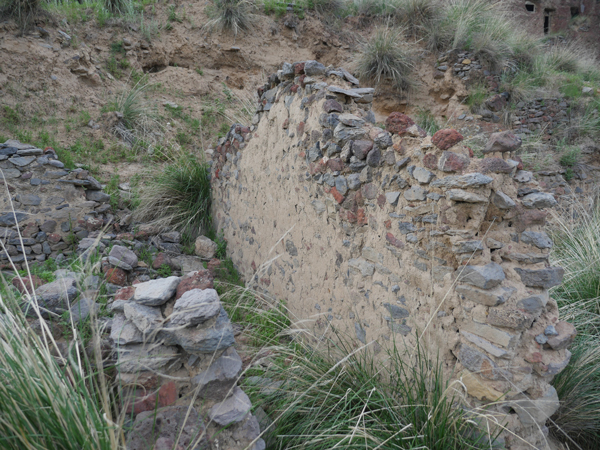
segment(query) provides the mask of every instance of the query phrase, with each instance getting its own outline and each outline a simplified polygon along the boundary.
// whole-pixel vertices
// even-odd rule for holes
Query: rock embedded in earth
[[[402,113],[398,112],[392,112],[385,121],[386,129],[388,132],[402,136],[406,134],[408,129],[416,123],[408,116]]]
[[[485,154],[495,152],[513,152],[520,148],[522,141],[521,139],[510,131],[502,131],[504,132],[492,133],[486,145],[486,147],[481,151]]]
[[[545,208],[550,208],[556,206],[558,203],[552,194],[544,193],[533,193],[525,196],[522,200],[523,205],[527,208],[538,208],[536,209]]]
[[[217,404],[210,409],[209,414],[209,419],[221,426],[225,426],[239,422],[244,419],[249,412],[252,405],[248,396],[244,393],[242,389],[236,386],[231,396],[222,402]]]
[[[463,136],[457,131],[453,129],[443,129],[436,132],[432,137],[431,141],[438,149],[443,150],[447,150],[449,149],[463,140]]]
[[[229,394],[236,383],[242,367],[242,361],[236,350],[231,346],[218,358],[211,364],[209,368],[192,378],[192,384],[198,386],[199,384],[199,394],[203,397],[219,400],[224,398]]]
[[[469,284],[482,289],[491,289],[499,285],[506,277],[502,267],[496,263],[490,263],[484,266],[464,266],[464,268],[459,268],[458,271],[460,282]]]
[[[195,254],[203,259],[211,259],[214,257],[217,250],[217,244],[205,236],[199,236],[195,242]]]
[[[446,172],[459,172],[465,169],[469,166],[470,162],[470,158],[466,155],[459,154],[447,151],[444,151],[437,164],[439,170]]]
[[[37,298],[40,306],[53,312],[56,312],[68,309],[70,304],[76,297],[78,293],[78,290],[76,286],[76,279],[71,277],[66,277],[55,280],[54,282],[45,284],[37,288],[35,292]]]
[[[500,191],[495,191],[492,195],[491,199],[493,204],[498,208],[504,210],[512,208],[516,206],[516,203],[507,195]]]
[[[481,195],[473,193],[460,189],[451,189],[447,191],[446,196],[449,200],[452,200],[457,202],[476,203],[485,203],[489,200],[487,198]]]
[[[111,250],[109,254],[109,263],[115,266],[123,269],[129,271],[133,270],[138,264],[138,258],[136,254],[132,251],[120,245],[114,245]]]
[[[549,249],[553,247],[553,242],[546,233],[542,232],[525,231],[521,235],[521,241],[526,244],[534,245],[536,247],[540,249]]]
[[[158,331],[161,327],[163,322],[163,317],[160,308],[147,306],[134,302],[128,302],[124,304],[123,310],[126,319],[132,322],[138,329],[141,332],[145,335]]]
[[[554,286],[561,285],[564,274],[564,269],[561,267],[551,267],[546,269],[536,270],[532,270],[517,268],[514,269],[520,277],[522,282],[527,286],[548,289]]]
[[[118,345],[138,344],[145,342],[142,334],[139,330],[131,321],[127,320],[124,314],[115,314],[112,323],[110,336],[114,343]]]
[[[193,289],[213,289],[214,285],[214,274],[210,270],[204,269],[190,272],[181,278],[179,285],[178,283],[175,299],[179,299],[184,293]]]

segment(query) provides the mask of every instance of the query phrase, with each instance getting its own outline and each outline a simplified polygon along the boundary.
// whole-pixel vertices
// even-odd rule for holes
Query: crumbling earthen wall
[[[54,150],[50,148],[43,150],[31,145],[12,140],[0,145],[0,238],[5,246],[0,248],[0,268],[12,269],[12,263],[18,268],[26,261],[40,261],[72,253],[75,242],[88,236],[89,232],[100,230],[114,218],[111,214],[110,196],[102,191],[102,185],[84,169],[68,170],[58,158]],[[21,238],[17,230],[17,225],[21,228]]]
[[[561,282],[563,269],[549,266],[548,256],[552,243],[543,230],[547,211],[557,203],[551,194],[540,192],[534,177],[506,155],[520,146],[520,139],[508,132],[492,136],[485,159],[475,159],[456,130],[442,130],[430,137],[402,113],[391,113],[384,129],[377,125],[370,109],[373,89],[358,87],[358,81],[343,69],[327,69],[313,60],[302,63],[287,64],[259,90],[260,104],[251,128],[236,124],[213,151],[214,218],[229,244],[230,256],[249,284],[286,300],[297,319],[313,318],[316,332],[325,332],[330,324],[378,352],[397,338],[414,347],[418,338],[440,354],[448,374],[463,379],[473,407],[497,401],[490,407],[520,438],[507,434],[507,448],[525,448],[521,437],[538,448],[545,448],[546,421],[559,405],[555,390],[548,384],[569,362],[568,345],[574,337],[574,327],[559,320],[557,306],[546,290]]]

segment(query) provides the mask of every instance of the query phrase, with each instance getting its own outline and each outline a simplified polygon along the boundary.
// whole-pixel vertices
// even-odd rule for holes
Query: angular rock
[[[502,258],[517,262],[523,264],[536,264],[542,262],[547,262],[549,255],[530,253],[525,253],[527,254],[521,253],[513,252],[511,253],[505,253],[501,255]]]
[[[111,250],[109,254],[109,263],[115,266],[123,269],[129,271],[133,270],[133,268],[137,267],[138,262],[138,258],[136,254],[132,251],[120,245],[114,245]]]
[[[510,299],[515,292],[515,288],[505,288],[501,287],[493,289],[485,290],[478,289],[474,287],[466,285],[457,285],[454,290],[459,294],[463,296],[468,300],[490,307],[501,305]]]
[[[431,181],[435,176],[435,174],[426,169],[425,169],[421,167],[417,167],[413,170],[412,175],[419,183],[423,184],[427,184],[431,182]]]
[[[98,190],[86,190],[86,199],[90,201],[95,201],[101,203],[105,203],[110,201],[110,195]]]
[[[110,336],[114,343],[118,345],[138,344],[144,342],[144,338],[142,334],[136,326],[131,321],[127,320],[124,314],[115,314],[112,323]]]
[[[326,113],[330,113],[335,112],[341,113],[343,112],[343,108],[341,104],[335,100],[331,99],[324,101],[323,108]]]
[[[84,320],[89,316],[92,311],[96,312],[99,308],[99,306],[94,300],[83,297],[69,309],[70,316],[74,323],[78,323]]]
[[[502,374],[503,371],[497,368],[496,364],[488,357],[482,353],[464,344],[460,344],[458,351],[455,354],[463,366],[470,371],[476,373],[485,378],[493,380],[503,379]]]
[[[469,166],[470,162],[470,158],[468,156],[447,151],[444,151],[437,164],[439,170],[446,172],[459,172],[465,169]]]
[[[477,240],[471,241],[465,241],[454,244],[452,248],[452,252],[460,254],[465,253],[472,253],[478,251],[483,251],[483,245],[481,241]]]
[[[397,205],[400,194],[400,192],[396,192],[389,192],[385,194],[387,202],[393,206],[395,206]]]
[[[393,144],[392,137],[389,132],[385,131],[383,131],[378,134],[377,135],[374,140],[375,144],[380,148],[384,150],[392,146]]]
[[[316,61],[312,60],[309,60],[305,62],[304,70],[306,75],[309,76],[319,76],[324,75],[327,69],[324,65]]]
[[[389,132],[401,136],[405,135],[408,129],[415,124],[413,120],[408,116],[402,113],[398,112],[392,112],[385,121],[386,129]]]
[[[522,330],[529,329],[535,319],[534,315],[525,312],[517,309],[491,308],[488,310],[487,323],[493,326],[516,329],[517,330]]]
[[[217,250],[217,244],[207,237],[205,236],[199,236],[195,242],[195,254],[203,259],[211,259],[214,257]]]
[[[192,378],[192,385],[200,385],[199,390],[199,395],[215,400],[222,400],[229,394],[236,383],[242,367],[242,360],[234,348],[230,347],[204,371]]]
[[[545,232],[540,232],[526,231],[521,234],[521,241],[526,244],[533,245],[540,249],[550,249],[553,245],[552,241],[549,237]]]
[[[208,450],[210,446],[205,436],[205,427],[201,417],[195,408],[187,406],[171,406],[149,411],[144,411],[137,415],[133,428],[128,434],[127,445],[127,450],[172,450],[178,441],[177,449],[183,449],[194,448],[194,450]],[[201,441],[196,445],[197,440]]]
[[[414,186],[404,192],[404,196],[406,200],[411,201],[422,201],[426,200],[426,191],[422,188],[419,186]]]
[[[460,282],[466,283],[482,289],[491,289],[501,284],[505,277],[502,267],[496,263],[492,262],[484,266],[464,266],[464,268],[458,270],[459,278]]]
[[[214,274],[209,270],[204,269],[196,271],[190,272],[188,274],[181,278],[180,282],[177,287],[175,299],[179,299],[184,293],[194,289],[213,289],[214,285]]]
[[[469,173],[461,176],[453,175],[436,180],[430,184],[434,187],[451,188],[457,188],[476,187],[489,184],[494,180],[490,177],[479,173]]]
[[[351,146],[351,150],[354,156],[360,160],[364,160],[372,149],[373,147],[373,142],[369,140],[357,140],[352,142]]]
[[[467,340],[473,344],[477,345],[477,346],[493,356],[500,358],[509,356],[509,353],[505,350],[498,347],[494,345],[488,341],[476,335],[463,330],[462,329],[461,335]]]
[[[495,191],[492,195],[491,199],[493,204],[498,208],[504,210],[512,208],[517,205],[509,196],[500,191]]]
[[[498,173],[511,173],[515,167],[505,161],[501,158],[493,157],[488,157],[480,161],[480,168],[483,173],[489,173],[487,172]]]
[[[223,402],[217,404],[211,408],[208,414],[210,420],[221,426],[225,426],[239,422],[244,419],[249,412],[252,405],[248,396],[244,393],[242,389],[236,386],[231,396]]]
[[[510,131],[502,131],[504,132],[492,133],[486,145],[486,146],[481,152],[485,154],[495,152],[513,152],[517,150],[522,144],[522,140]]]
[[[371,167],[377,167],[380,165],[381,161],[381,152],[379,148],[375,146],[374,146],[372,150],[368,153],[366,160],[367,165]]]
[[[143,305],[150,306],[159,306],[164,304],[174,295],[181,278],[172,275],[171,277],[158,279],[149,281],[135,285],[135,293],[132,299],[133,300]]]
[[[517,268],[514,269],[520,277],[522,282],[529,287],[537,287],[547,289],[561,284],[564,274],[564,269],[561,267],[553,267],[539,270],[532,270]]]
[[[443,129],[436,132],[433,136],[431,140],[434,145],[441,150],[447,150],[457,144],[463,140],[463,136],[457,131],[453,129]]]
[[[164,320],[160,308],[147,306],[134,302],[126,302],[123,309],[126,319],[133,323],[144,336],[159,331]]]
[[[446,195],[448,199],[458,202],[475,203],[488,203],[488,198],[478,194],[473,193],[460,189],[451,189],[447,191]]]
[[[40,306],[53,312],[66,311],[71,303],[76,297],[78,293],[78,290],[76,286],[76,279],[71,277],[64,278],[58,279],[53,282],[38,287],[35,292],[36,297]]]
[[[574,340],[577,334],[575,327],[571,324],[567,322],[563,321],[559,321],[555,326],[555,330],[558,334],[552,336],[548,338],[548,345],[554,350],[560,350],[568,347]]]
[[[220,313],[221,305],[217,292],[213,289],[207,289],[203,290],[197,289],[193,289],[183,294],[175,303],[170,319],[171,324],[182,326],[195,326],[215,317]]]
[[[226,349],[235,343],[232,326],[225,310],[221,308],[220,313],[214,324],[208,326],[204,324],[193,328],[188,328],[174,327],[170,324],[164,327],[160,335],[164,340],[166,345],[172,345],[176,344],[180,346],[187,352],[193,354],[210,354],[214,352]]]
[[[367,134],[366,130],[362,128],[350,127],[340,123],[334,128],[334,138],[342,148],[349,140],[357,140],[365,137]]]
[[[533,193],[525,196],[522,200],[523,205],[527,208],[538,208],[536,209],[545,208],[550,208],[556,206],[558,203],[552,194],[544,193]]]
[[[543,426],[546,422],[558,409],[560,405],[559,399],[556,391],[553,386],[548,386],[546,391],[543,396],[537,399],[531,399],[523,394],[506,405],[514,409],[523,425],[528,426]]]

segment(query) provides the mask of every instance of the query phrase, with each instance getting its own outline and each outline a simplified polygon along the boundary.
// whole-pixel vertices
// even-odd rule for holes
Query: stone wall
[[[0,268],[12,268],[8,257],[19,269],[25,261],[43,261],[49,258],[59,258],[74,251],[73,244],[80,239],[86,238],[90,232],[99,230],[112,221],[109,202],[110,196],[102,191],[102,185],[84,169],[68,170],[58,159],[54,150],[48,147],[44,150],[12,140],[0,145],[0,237],[6,249],[0,248]],[[22,242],[17,232],[17,223],[21,230]]]
[[[215,149],[209,151],[213,159],[214,216],[217,227],[223,230],[232,259],[249,284],[286,301],[297,319],[312,319],[316,333],[325,333],[331,325],[378,352],[396,339],[412,348],[418,339],[441,356],[447,376],[460,377],[468,390],[470,407],[487,405],[514,433],[538,448],[545,448],[546,420],[559,406],[555,389],[548,383],[571,359],[567,347],[576,333],[570,324],[559,321],[556,302],[548,296],[547,289],[562,282],[563,269],[548,266],[548,254],[553,243],[543,231],[547,210],[557,204],[553,195],[541,192],[532,174],[522,170],[519,162],[506,157],[520,146],[520,139],[508,132],[492,135],[484,159],[475,159],[456,130],[441,130],[431,138],[405,114],[391,113],[384,129],[376,125],[371,111],[372,89],[359,87],[356,79],[342,69],[326,68],[314,61],[284,65],[259,91],[260,103],[251,127],[235,124]],[[509,432],[505,437],[507,448],[529,448]]]

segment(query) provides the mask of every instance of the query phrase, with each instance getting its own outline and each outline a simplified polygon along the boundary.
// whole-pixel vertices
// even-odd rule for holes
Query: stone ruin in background
[[[316,337],[333,326],[383,356],[394,339],[413,348],[419,338],[432,352],[439,352],[446,374],[463,380],[471,409],[484,408],[512,432],[501,435],[508,449],[529,448],[521,439],[538,448],[546,448],[547,420],[560,405],[551,381],[568,363],[571,355],[567,348],[576,334],[573,325],[559,320],[557,304],[548,294],[548,289],[561,283],[564,269],[550,266],[548,259],[552,242],[543,230],[549,209],[558,204],[554,196],[543,189],[513,154],[521,140],[509,131],[491,135],[483,159],[476,159],[456,130],[444,129],[430,137],[406,115],[392,112],[381,129],[371,111],[374,89],[360,87],[357,79],[343,69],[327,68],[314,60],[285,65],[258,91],[260,102],[250,128],[237,123],[210,153],[213,166],[213,217],[229,243],[230,256],[250,286],[285,300],[297,319],[312,318]]]

